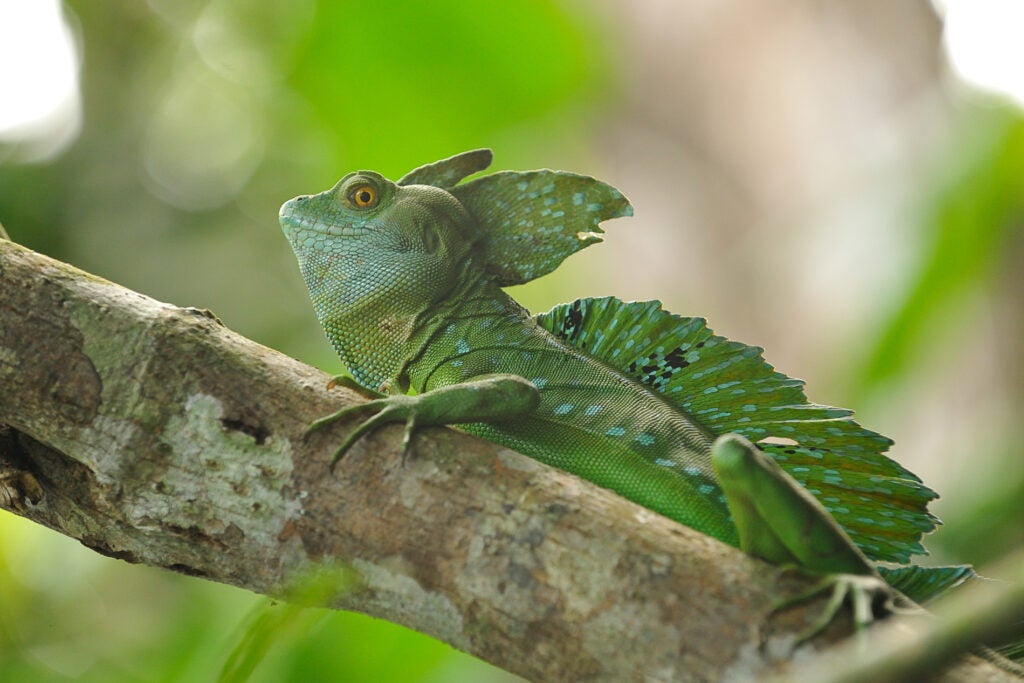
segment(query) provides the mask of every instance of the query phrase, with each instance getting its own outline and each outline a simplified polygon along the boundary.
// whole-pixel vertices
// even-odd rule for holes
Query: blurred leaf
[[[561,107],[598,98],[606,84],[607,64],[579,12],[572,15],[557,3],[539,0],[511,3],[473,3],[471,8],[459,0],[436,0],[426,3],[411,0],[374,4],[350,1],[320,3],[305,54],[298,61],[289,82],[306,99],[332,137],[320,142],[361,163],[371,160],[386,176],[397,177],[417,165],[467,149],[493,145],[494,131],[549,114]]]
[[[955,176],[939,189],[939,195],[930,202],[934,207],[924,221],[925,243],[921,267],[862,368],[852,369],[852,383],[862,395],[884,390],[886,381],[912,368],[915,358],[935,339],[928,336],[939,326],[946,324],[956,301],[971,289],[987,286],[998,272],[1010,241],[1024,235],[1024,117],[1016,108],[976,112],[963,126],[964,139],[949,162]]]
[[[357,572],[341,567],[323,567],[296,581],[286,593],[289,603],[278,603],[273,600],[263,600],[255,609],[238,643],[229,655],[218,679],[219,683],[243,683],[249,680],[254,670],[267,656],[270,649],[275,646],[284,647],[307,635],[329,612],[313,608],[317,606],[326,607],[345,593],[357,587],[359,580]]]
[[[1010,468],[1017,467],[1018,472],[1008,471],[1001,476],[994,477],[999,483],[984,490],[984,495],[976,496],[974,506],[962,506],[960,515],[947,519],[946,528],[941,537],[941,545],[946,554],[955,557],[971,558],[972,563],[981,564],[992,561],[1009,549],[1024,548],[1024,476],[1020,472],[1020,447],[1019,440],[1015,446],[1017,453],[1009,453],[1001,460]]]
[[[1024,249],[1024,116],[1019,109],[967,107],[959,124],[961,134],[941,165],[943,182],[935,183],[924,201],[927,207],[922,225],[924,246],[921,264],[864,363],[850,368],[850,383],[861,396],[853,401],[861,404],[898,395],[901,387],[932,380],[923,373],[942,373],[956,365],[966,351],[950,341],[972,337],[967,325],[979,306],[991,307],[999,320],[994,323],[1005,336],[1021,326],[1019,295],[1007,273],[1016,270]],[[979,468],[958,479],[954,513],[943,513],[948,526],[928,542],[932,550],[952,561],[983,562],[1024,543],[1021,502],[1024,485],[1020,440],[1011,435],[1002,436],[1003,410],[1011,417],[1014,409],[1002,407],[1002,401],[1019,401],[1019,383],[1012,378],[1024,368],[1017,359],[1017,342],[1011,342],[983,350],[997,355],[992,360],[1007,378],[1007,387],[990,387],[996,397],[988,410],[1001,414],[987,415],[977,406],[958,406],[955,394],[946,403],[954,412],[947,418],[974,422],[974,439],[950,456],[961,460],[974,457],[969,449],[985,450],[984,457],[972,458]],[[946,380],[944,391],[957,392],[956,383]],[[1005,295],[1013,300],[1000,310],[999,299]],[[909,414],[914,406],[900,406]]]

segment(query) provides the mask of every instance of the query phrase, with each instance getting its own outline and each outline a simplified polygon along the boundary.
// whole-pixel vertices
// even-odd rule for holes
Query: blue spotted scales
[[[581,299],[533,317],[501,289],[548,274],[572,253],[601,240],[601,222],[632,214],[630,203],[617,189],[587,176],[558,171],[500,172],[461,182],[491,164],[490,150],[475,150],[417,168],[395,183],[370,170],[350,173],[327,192],[288,200],[279,212],[282,228],[296,255],[320,323],[357,384],[382,396],[316,422],[316,429],[348,415],[370,416],[340,446],[336,459],[361,435],[387,421],[406,423],[406,448],[416,426],[451,424],[610,489],[665,516],[775,563],[792,563],[814,572],[880,576],[915,599],[927,598],[971,574],[965,567],[923,569],[912,565],[876,570],[872,560],[903,564],[923,549],[919,540],[938,523],[926,506],[937,495],[884,453],[892,442],[852,421],[850,411],[808,403],[800,381],[777,372],[762,358],[761,349],[716,336],[703,320],[670,314],[657,301],[627,303],[614,298]]]

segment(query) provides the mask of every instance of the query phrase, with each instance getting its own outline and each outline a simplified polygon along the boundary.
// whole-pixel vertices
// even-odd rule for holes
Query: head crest
[[[633,214],[629,202],[617,189],[591,177],[563,171],[540,170],[523,172],[502,171],[458,185],[460,180],[488,166],[492,156],[489,149],[466,152],[416,169],[400,179],[399,184],[428,184],[445,189],[458,199],[474,218],[481,233],[479,245],[486,270],[500,286],[521,284],[551,272],[569,255],[601,240],[602,229],[599,224],[603,221]]]
[[[409,172],[397,181],[397,185],[428,185],[448,190],[453,187],[466,177],[489,167],[493,157],[492,151],[488,149],[477,149],[458,154],[442,160],[421,166]]]

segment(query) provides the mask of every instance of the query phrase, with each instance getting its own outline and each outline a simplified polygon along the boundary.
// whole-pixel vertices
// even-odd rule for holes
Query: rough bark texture
[[[303,438],[308,422],[359,397],[344,390],[326,391],[327,375],[228,331],[209,313],[165,305],[0,239],[0,426],[0,506],[79,540],[102,554],[273,594],[321,563],[338,563],[358,571],[358,587],[335,598],[334,607],[363,611],[427,633],[534,681],[741,680],[790,667],[782,651],[822,602],[773,615],[770,606],[780,593],[808,585],[716,541],[645,510],[606,491],[492,444],[446,429],[418,432],[414,456],[403,464],[398,450],[401,428],[387,427],[359,442],[332,472],[326,464],[344,429]],[[989,664],[970,660],[947,672],[945,680],[1003,679]],[[849,624],[840,622],[815,645],[842,637]]]

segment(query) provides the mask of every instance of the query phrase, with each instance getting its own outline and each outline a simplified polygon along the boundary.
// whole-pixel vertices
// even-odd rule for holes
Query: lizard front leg
[[[352,431],[334,453],[331,463],[332,467],[357,440],[370,431],[388,422],[406,422],[403,440],[403,459],[409,450],[413,432],[417,427],[476,422],[500,421],[531,412],[540,404],[540,392],[536,386],[522,377],[509,374],[482,375],[467,382],[441,387],[416,395],[396,394],[346,408],[312,422],[307,431],[319,430],[340,419],[368,413],[373,414]]]

